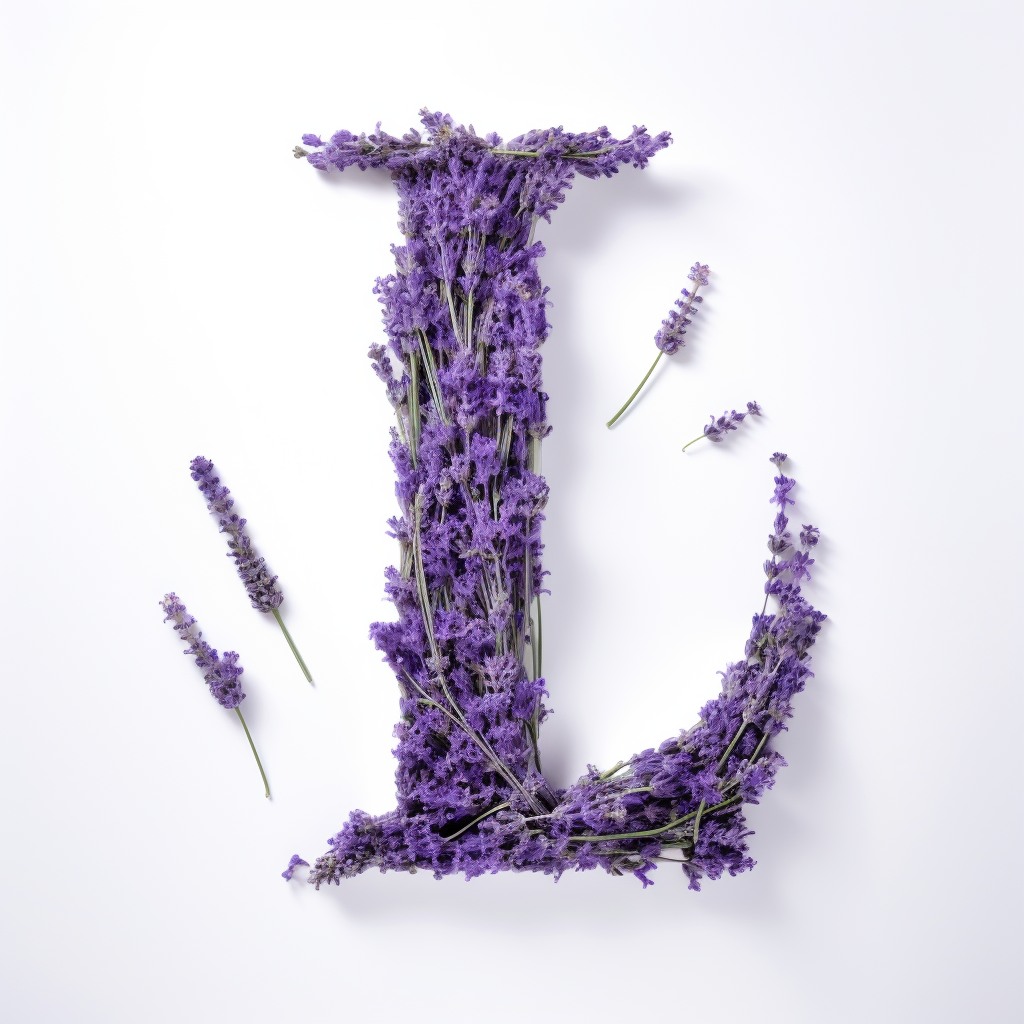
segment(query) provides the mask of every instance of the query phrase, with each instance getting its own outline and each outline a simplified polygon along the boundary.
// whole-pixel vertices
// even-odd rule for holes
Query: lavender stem
[[[312,685],[313,681],[310,673],[286,626],[285,625],[278,609],[274,607],[273,614],[282,631],[287,642],[303,673],[307,681]]]
[[[242,725],[257,763],[262,778],[265,786],[265,794],[266,798],[270,799],[270,789],[262,765],[251,736],[239,707],[235,706],[235,710]]]
[[[452,835],[444,838],[444,841],[452,841],[460,836],[486,817],[510,806],[509,802],[505,802],[494,807],[490,808],[474,819],[468,824]]]
[[[698,838],[700,821],[706,806],[706,802],[703,798],[696,812],[696,816],[694,820],[692,840],[695,848]]]
[[[568,841],[597,842],[637,838],[645,838],[661,834],[684,823],[689,820],[694,818],[702,811],[698,809],[672,821],[663,826],[649,830],[608,835],[574,836],[568,837]],[[741,801],[743,797],[735,796],[703,811],[702,815],[709,814]]]
[[[692,440],[682,447],[682,451],[684,451],[694,443],[699,440],[703,439],[708,435],[702,434]]]
[[[658,354],[650,368],[638,386],[620,410],[607,422],[606,427],[611,428],[615,422],[619,419],[628,408],[637,396],[653,372],[664,352],[659,350]]]
[[[738,728],[727,748],[719,760],[716,771],[720,774],[726,766],[731,755],[749,723],[743,720]]]

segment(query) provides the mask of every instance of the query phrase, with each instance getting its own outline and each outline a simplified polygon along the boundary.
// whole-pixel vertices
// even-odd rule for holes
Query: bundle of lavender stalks
[[[604,128],[578,135],[558,129],[530,132],[508,142],[454,124],[450,116],[422,111],[425,133],[355,135],[341,130],[325,142],[307,134],[295,152],[319,169],[388,169],[398,192],[403,245],[394,247],[396,272],[376,281],[389,345],[371,345],[369,356],[395,414],[390,446],[400,513],[389,522],[400,551],[397,565],[386,570],[386,589],[398,619],[373,624],[370,635],[395,674],[399,689],[397,808],[378,816],[355,811],[308,874],[316,887],[374,868],[472,876],[509,869],[554,874],[599,866],[614,874],[631,872],[645,884],[658,861],[680,862],[691,883],[751,868],[742,804],[756,802],[783,762],[771,745],[792,712],[791,701],[810,676],[808,653],[825,618],[801,596],[818,530],[806,525],[795,548],[787,514],[795,481],[784,474],[785,454],[773,454],[775,510],[763,603],[757,610],[742,659],[726,667],[721,693],[703,708],[697,725],[605,770],[593,767],[568,789],[553,789],[543,774],[538,734],[545,719],[541,608],[543,578],[541,528],[549,489],[539,471],[539,446],[549,431],[539,349],[549,333],[533,228],[562,202],[574,176],[609,177],[624,163],[640,169],[671,141],[667,132],[653,137],[641,126],[619,141]],[[659,359],[677,348],[695,302],[687,291],[658,336]],[[734,412],[711,422],[701,436],[717,442],[747,414]],[[707,283],[707,267],[698,264],[690,274],[695,288]]]

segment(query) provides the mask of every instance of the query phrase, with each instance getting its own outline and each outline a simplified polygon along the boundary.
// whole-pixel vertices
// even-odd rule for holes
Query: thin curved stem
[[[237,705],[234,709],[242,725],[257,763],[265,788],[265,794],[266,798],[270,798],[270,788],[262,765],[251,736],[239,707]]]
[[[484,812],[461,829],[452,835],[447,837],[443,837],[444,841],[452,841],[460,836],[486,817],[510,806],[509,802],[505,802],[489,809]]]
[[[729,759],[743,735],[749,722],[744,720],[740,724],[722,756],[720,757],[715,771],[720,775],[724,771]]]
[[[629,762],[627,761],[619,761],[615,766],[598,777],[597,781],[605,781],[613,776],[622,769],[628,766]]]
[[[606,427],[611,428],[614,424],[623,414],[635,399],[650,377],[664,353],[660,349],[658,355],[638,386],[620,410],[607,422]]]
[[[567,837],[569,842],[599,842],[651,837],[664,833],[696,817],[712,813],[741,801],[742,797],[736,796],[705,810],[698,809],[670,822],[663,826],[654,829],[629,833],[623,833],[606,835],[574,836]]]
[[[684,451],[693,444],[700,440],[705,438],[708,435],[702,434],[692,440],[682,447],[682,451]]]
[[[303,673],[307,681],[312,685],[313,683],[312,677],[283,620],[277,608],[273,608],[273,614],[282,631],[287,642]]]
[[[706,801],[702,799],[697,811],[696,816],[694,820],[692,840],[695,848],[698,839],[700,822],[706,807]]]
[[[587,152],[573,153],[563,153],[558,155],[562,159],[580,159],[591,158],[602,155],[611,151],[613,147],[606,147],[600,150]],[[510,150],[494,148],[489,151],[493,154],[498,155],[537,157],[542,155],[539,151],[524,151]]]

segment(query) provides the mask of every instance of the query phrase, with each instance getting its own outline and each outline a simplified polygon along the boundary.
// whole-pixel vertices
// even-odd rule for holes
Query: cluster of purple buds
[[[190,464],[191,474],[207,501],[207,508],[217,519],[220,531],[228,536],[229,557],[233,557],[239,575],[246,589],[253,608],[263,613],[273,614],[307,680],[312,684],[312,678],[306,665],[282,619],[279,609],[283,598],[276,576],[271,576],[264,558],[258,554],[249,537],[244,531],[246,520],[233,511],[234,500],[215,472],[213,462],[198,455]]]
[[[297,854],[293,854],[290,859],[288,865],[281,875],[286,881],[290,881],[293,876],[296,869],[300,866],[309,866],[308,862],[303,859]]]
[[[208,510],[217,517],[220,531],[228,535],[229,556],[234,558],[238,573],[241,578],[254,608],[265,613],[271,613],[280,606],[283,596],[276,582],[278,577],[271,576],[264,558],[258,555],[249,538],[244,532],[245,520],[232,511],[234,501],[228,488],[222,485],[219,477],[215,475],[213,462],[198,455],[190,464],[191,474],[208,503]]]
[[[683,451],[701,439],[707,439],[714,443],[719,443],[723,441],[728,432],[737,430],[740,423],[749,415],[761,417],[764,412],[756,401],[748,401],[746,412],[738,412],[734,409],[726,412],[717,418],[711,413],[710,423],[704,426],[703,433],[683,446]]]
[[[694,285],[692,290],[683,287],[680,298],[674,301],[679,310],[670,310],[654,338],[658,353],[653,363],[637,387],[623,406],[605,425],[610,428],[625,413],[649,379],[664,354],[672,355],[683,346],[686,329],[692,322],[692,317],[697,311],[697,305],[703,301],[703,297],[697,294],[700,287],[709,285],[709,267],[698,262],[693,265],[687,277]]]
[[[703,297],[697,294],[700,287],[709,285],[709,267],[698,262],[690,270],[688,278],[694,285],[692,291],[684,287],[679,298],[674,301],[679,310],[671,310],[654,338],[657,348],[668,355],[672,355],[685,344],[684,338],[687,328],[692,322],[692,316],[697,313],[696,304],[703,302]]]
[[[265,785],[266,797],[270,796],[269,786],[260,760],[239,706],[245,695],[241,687],[240,678],[244,670],[238,663],[239,655],[235,652],[225,652],[222,656],[203,639],[196,620],[174,593],[168,593],[160,603],[165,613],[165,621],[170,621],[182,640],[188,645],[184,654],[194,656],[196,664],[202,671],[211,693],[223,708],[235,711],[245,731]]]

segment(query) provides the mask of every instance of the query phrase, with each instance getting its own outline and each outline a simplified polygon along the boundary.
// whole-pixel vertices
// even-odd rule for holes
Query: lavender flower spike
[[[242,531],[247,521],[231,511],[234,503],[229,491],[215,474],[213,462],[198,455],[190,464],[191,474],[208,503],[208,511],[217,516],[220,531],[228,534],[229,557],[234,558],[238,573],[243,582],[253,607],[261,612],[273,614],[307,681],[313,683],[312,677],[279,612],[283,597],[277,582],[277,576],[271,576],[264,558],[258,555],[249,537]]]
[[[696,306],[704,300],[697,293],[700,287],[708,284],[709,267],[698,262],[689,270],[688,279],[695,283],[692,292],[684,287],[681,292],[681,298],[675,300],[675,304],[679,309],[670,310],[660,329],[655,336],[655,343],[659,351],[652,365],[638,386],[621,409],[606,423],[610,429],[629,407],[642,389],[658,364],[663,354],[672,355],[685,344],[684,336],[697,310]]]
[[[304,860],[297,854],[293,854],[285,870],[281,875],[286,881],[290,881],[297,867],[302,866],[309,866],[308,862]]]
[[[706,438],[715,443],[720,443],[729,431],[734,431],[747,415],[761,416],[764,412],[756,401],[748,401],[747,406],[747,411],[743,413],[738,413],[734,410],[724,413],[716,419],[712,413],[710,423],[703,428],[703,433],[683,446],[682,452],[697,441]]]
[[[222,656],[203,640],[195,618],[188,613],[186,608],[174,593],[167,593],[160,603],[165,613],[165,621],[174,622],[173,628],[180,633],[182,640],[189,645],[184,653],[195,657],[196,664],[201,668],[212,695],[226,709],[235,711],[242,725],[257,763],[265,788],[265,797],[270,798],[269,785],[253,741],[239,707],[245,697],[239,678],[243,672],[236,652],[225,652]]]

